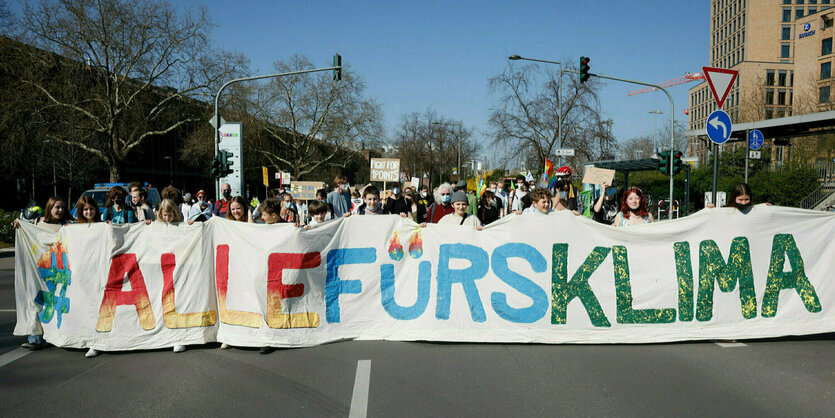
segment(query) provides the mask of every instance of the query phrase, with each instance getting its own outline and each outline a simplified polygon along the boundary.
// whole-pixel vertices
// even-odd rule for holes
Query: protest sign
[[[615,170],[599,168],[595,167],[588,166],[583,170],[585,171],[582,183],[593,184],[602,184],[603,182],[607,182],[611,184],[614,178]]]
[[[324,182],[297,181],[290,184],[291,193],[294,199],[309,200],[316,200],[315,193],[316,191],[324,187]]]
[[[642,343],[685,340],[757,338],[835,332],[835,216],[821,212],[759,205],[746,215],[731,207],[708,210],[677,220],[615,229],[566,212],[508,216],[480,230],[456,225],[429,225],[426,229],[398,216],[358,216],[327,222],[305,231],[290,224],[263,225],[235,222],[213,217],[205,223],[109,225],[104,223],[67,225],[57,232],[25,223],[17,230],[15,268],[17,320],[14,335],[40,334],[57,346],[111,350],[133,350],[217,341],[239,346],[307,346],[348,339],[555,343]]]
[[[400,159],[371,158],[370,175],[370,181],[396,182],[399,181],[400,163]]]

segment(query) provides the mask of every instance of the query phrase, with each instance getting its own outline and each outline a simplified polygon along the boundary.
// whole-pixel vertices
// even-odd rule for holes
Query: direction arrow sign
[[[711,67],[702,67],[704,75],[709,85],[718,108],[721,109],[724,102],[732,86],[738,75],[738,71],[734,70]]]
[[[749,158],[752,159],[761,159],[761,151],[749,151]]]
[[[552,155],[559,156],[575,156],[575,149],[573,148],[557,148],[559,149],[554,149],[554,154]]]
[[[750,131],[748,140],[749,142],[749,148],[752,150],[758,150],[762,147],[764,140],[764,136],[761,131],[757,130]]]
[[[706,129],[708,136],[711,140],[713,142],[717,144],[723,144],[731,137],[732,125],[729,115],[725,112],[721,110],[716,110],[709,115],[707,121]]]

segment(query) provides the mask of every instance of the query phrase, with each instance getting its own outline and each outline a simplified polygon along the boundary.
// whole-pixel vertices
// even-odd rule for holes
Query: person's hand
[[[15,219],[13,223],[13,227],[17,229],[18,228],[20,228],[20,224],[19,220]]]
[[[768,206],[773,206],[772,203],[766,202],[765,205]]]
[[[188,220],[187,221],[188,225],[192,225],[194,222],[195,221],[190,219]]]
[[[601,185],[604,190],[609,187],[611,186],[611,182],[607,180],[602,182]]]
[[[112,221],[110,220],[106,221],[107,224],[112,225]]]
[[[305,225],[304,228],[306,230],[310,230],[311,228],[312,227],[308,224],[309,225]]]
[[[520,215],[522,214],[522,211],[515,210],[517,211],[513,211],[513,214]]]
[[[710,209],[717,207],[714,204],[710,203],[709,203],[705,205],[705,208]]]
[[[400,215],[402,218],[406,218],[408,216],[407,213],[400,213]]]
[[[475,229],[478,231],[484,230],[482,229],[484,228],[480,225],[476,226],[475,225]]]
[[[418,225],[422,228],[426,228],[427,224],[428,223],[424,222]]]
[[[344,219],[345,218],[350,218],[348,217],[352,216],[352,212],[347,212],[343,214]]]
[[[579,216],[580,215],[578,211],[575,210],[571,212],[576,216]]]
[[[150,220],[146,220],[144,221],[145,225],[150,225],[152,221]]]

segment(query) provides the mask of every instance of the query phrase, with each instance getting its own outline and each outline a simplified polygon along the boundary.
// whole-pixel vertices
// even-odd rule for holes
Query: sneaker
[[[173,351],[176,353],[184,352],[186,350],[186,346],[182,345],[174,345],[173,347]]]
[[[93,348],[89,348],[86,354],[85,355],[86,358],[92,358],[97,356],[101,353],[99,351]]]
[[[267,354],[271,353],[276,350],[275,349],[274,347],[264,346],[265,347],[261,347],[259,351],[260,354]]]
[[[226,343],[222,343],[220,347],[222,349],[227,349],[231,347]]]
[[[46,343],[34,343],[26,342],[21,344],[21,347],[24,348],[31,350],[38,350],[46,347]]]

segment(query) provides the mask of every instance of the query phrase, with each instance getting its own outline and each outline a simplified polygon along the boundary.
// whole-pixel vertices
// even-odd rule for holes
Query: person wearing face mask
[[[448,214],[453,213],[454,210],[451,203],[452,186],[448,183],[443,183],[438,188],[437,194],[435,197],[435,202],[430,205],[427,211],[427,215],[424,223],[438,223],[442,218]]]
[[[415,221],[420,224],[421,223],[426,222],[429,207],[435,202],[433,195],[429,193],[429,188],[425,185],[420,187],[419,195],[416,198],[416,202],[417,208],[416,212]]]
[[[282,203],[279,214],[280,222],[288,223],[292,223],[298,226],[300,221],[298,210],[295,204],[294,205],[292,194],[285,192],[281,194]]]
[[[474,227],[478,230],[482,229],[481,223],[477,217],[471,215],[467,212],[468,200],[466,192],[460,190],[453,193],[451,200],[452,204],[451,204],[454,209],[453,213],[444,216],[437,224],[454,225],[465,225]]]
[[[744,214],[749,214],[753,207],[753,193],[751,187],[746,183],[740,183],[735,185],[732,189],[728,199],[728,203],[723,207],[732,207],[737,209]],[[769,206],[773,205],[770,203],[765,203],[765,205]]]
[[[608,225],[612,225],[619,211],[616,199],[616,188],[611,185],[609,181],[605,181],[601,184],[602,188],[600,196],[595,204],[593,208],[593,218],[596,222]]]
[[[180,207],[181,215],[183,219],[187,219],[191,208],[195,201],[190,192],[183,195],[183,201]]]
[[[385,206],[386,211],[390,214],[395,214],[411,216],[411,206],[410,202],[407,202],[403,194],[399,184],[395,183],[391,189],[391,196],[386,199]]]
[[[504,217],[508,208],[507,205],[508,199],[506,194],[503,189],[504,183],[495,181],[490,183],[490,191],[494,193],[499,211],[499,218]]]
[[[555,211],[570,210],[576,215],[582,213],[584,209],[582,202],[578,197],[579,193],[576,187],[571,183],[571,168],[564,166],[557,170],[557,179],[552,207]]]
[[[225,217],[231,202],[232,195],[231,194],[231,185],[228,183],[222,183],[220,189],[222,198],[217,201],[215,207],[213,215],[218,216]]]
[[[337,187],[327,195],[327,203],[329,203],[333,209],[333,214],[334,218],[342,217],[346,212],[350,212],[352,206],[351,199],[351,195],[349,191],[347,177],[340,175],[335,177],[334,182]]]
[[[520,212],[530,205],[529,202],[526,206],[523,201],[524,197],[528,194],[528,184],[525,180],[525,176],[519,174],[516,178],[516,189],[512,191],[509,198],[510,200],[510,207],[511,211],[516,212]]]
[[[212,205],[209,201],[206,193],[203,189],[196,193],[197,202],[191,206],[187,222],[189,224],[193,224],[193,222],[198,222],[207,221],[213,214]]]
[[[483,225],[487,225],[499,219],[499,215],[500,211],[499,207],[501,201],[497,199],[494,193],[490,190],[485,190],[479,200],[477,212],[477,217]]]

